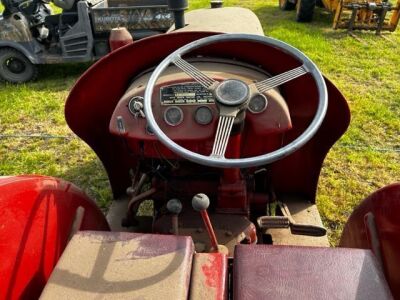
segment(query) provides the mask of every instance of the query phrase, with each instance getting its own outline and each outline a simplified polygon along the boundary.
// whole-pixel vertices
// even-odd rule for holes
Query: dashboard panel
[[[170,66],[159,79],[154,90],[152,105],[154,116],[161,130],[174,141],[194,151],[207,152],[211,149],[218,121],[218,112],[212,93],[174,66]],[[133,80],[126,92],[121,98],[113,113],[109,126],[111,134],[122,135],[128,139],[129,143],[134,144],[140,141],[158,141],[148,126],[143,110],[143,97],[147,81],[151,75],[151,71],[143,73]],[[250,100],[249,108],[246,114],[244,133],[246,139],[252,138],[278,137],[292,127],[288,108],[284,99],[276,88],[259,95]],[[204,61],[191,61],[192,64],[215,80],[221,81],[228,78],[233,78],[241,80],[248,84],[265,79],[269,77],[266,73],[251,66],[233,61],[208,60]],[[202,142],[194,145],[193,141]],[[253,148],[251,152],[258,151]]]

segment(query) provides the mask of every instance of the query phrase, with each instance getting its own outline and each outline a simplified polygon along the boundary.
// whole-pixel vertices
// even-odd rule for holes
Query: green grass
[[[344,224],[353,209],[362,199],[375,190],[400,179],[400,77],[399,32],[386,35],[392,42],[386,40],[371,33],[356,33],[364,42],[360,42],[341,31],[331,30],[331,14],[321,9],[316,9],[314,22],[310,24],[296,24],[294,12],[283,12],[278,9],[277,1],[225,0],[225,6],[240,6],[252,9],[260,19],[266,35],[283,40],[305,52],[335,84],[347,98],[352,114],[352,120],[348,131],[333,148],[325,161],[319,184],[318,197],[318,204],[332,244],[337,244]],[[67,65],[63,66],[43,66],[40,70],[40,81],[19,86],[9,85],[0,85],[0,135],[48,134],[67,137],[46,139],[30,138],[0,138],[0,175],[31,173],[45,174],[64,178],[75,183],[97,199],[101,206],[105,206],[111,198],[106,175],[103,170],[101,164],[89,148],[81,141],[74,136],[65,123],[63,114],[64,102],[69,90],[77,78],[88,65]],[[207,6],[208,1],[200,0],[191,0],[191,9]]]

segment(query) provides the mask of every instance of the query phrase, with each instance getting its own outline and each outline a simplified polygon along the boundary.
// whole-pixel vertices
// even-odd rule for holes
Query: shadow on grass
[[[40,75],[39,80],[52,80],[55,78],[66,78],[73,77],[75,78],[80,75],[93,64],[91,63],[72,63],[68,64],[56,64],[40,65]]]
[[[38,91],[45,90],[56,92],[71,88],[74,83],[91,65],[91,63],[76,63],[72,64],[61,64],[39,65],[39,75],[38,79],[34,82],[28,83],[30,89]]]
[[[56,92],[60,92],[64,91],[69,90],[80,76],[90,67],[92,63],[76,63],[72,64],[60,64],[40,65],[38,66],[39,72],[38,78],[34,81],[23,84],[0,83],[0,89],[6,89],[12,91],[18,91],[22,89],[28,89],[33,92],[37,91]]]
[[[323,9],[319,8],[315,8],[313,21],[309,23],[302,23],[296,22],[296,10],[288,11],[284,11],[279,9],[278,5],[274,6],[269,6],[267,5],[253,10],[254,12],[259,18],[263,26],[266,33],[271,32],[277,29],[282,30],[293,30],[293,29],[301,31],[320,31],[321,33],[325,30],[329,29],[332,22],[332,17],[331,13]]]
[[[55,176],[73,183],[80,188],[86,192],[91,198],[96,200],[97,204],[103,209],[107,208],[113,198],[108,178],[104,168],[101,162],[96,158],[83,162],[79,162],[73,165],[66,169],[66,171],[55,175]]]

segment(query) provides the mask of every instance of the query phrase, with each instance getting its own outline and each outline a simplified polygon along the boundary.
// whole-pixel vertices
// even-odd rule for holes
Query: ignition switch
[[[136,118],[140,117],[145,118],[145,115],[143,109],[144,105],[143,104],[143,98],[144,97],[136,96],[129,101],[128,108],[132,115]]]

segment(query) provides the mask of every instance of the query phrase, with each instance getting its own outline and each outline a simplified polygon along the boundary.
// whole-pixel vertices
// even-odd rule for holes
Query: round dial
[[[248,108],[250,112],[254,113],[256,113],[254,114],[263,112],[266,108],[268,104],[267,98],[264,96],[266,95],[258,94],[254,96],[250,99],[250,100]]]
[[[164,113],[164,119],[167,124],[171,126],[176,126],[180,124],[183,120],[183,113],[182,109],[176,106],[171,106],[167,108]]]
[[[206,106],[202,106],[198,108],[197,109],[195,113],[195,120],[198,124],[203,125],[207,125],[212,122],[213,116],[212,112],[210,108]]]

